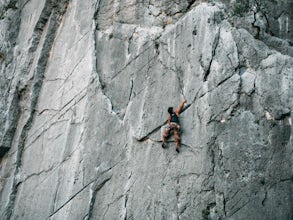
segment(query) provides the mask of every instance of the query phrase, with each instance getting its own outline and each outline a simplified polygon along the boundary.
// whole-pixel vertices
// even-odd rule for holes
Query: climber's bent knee
[[[179,134],[179,131],[174,131],[174,137],[175,141],[180,142],[181,138]]]

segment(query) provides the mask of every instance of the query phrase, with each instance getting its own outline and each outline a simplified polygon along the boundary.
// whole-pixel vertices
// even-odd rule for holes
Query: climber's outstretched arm
[[[176,110],[175,112],[177,116],[178,115],[180,114],[182,109],[184,105],[187,101],[185,98],[183,101],[182,100],[179,106]]]

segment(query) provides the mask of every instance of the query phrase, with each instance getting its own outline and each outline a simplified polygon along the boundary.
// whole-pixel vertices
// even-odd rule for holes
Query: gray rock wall
[[[292,26],[293,28],[293,16],[292,12],[293,8],[293,2],[291,1],[252,0],[240,0],[236,1],[224,0],[220,0],[226,7],[227,16],[233,26],[240,28],[243,28],[250,32],[255,38],[259,39],[268,45],[272,49],[279,51],[283,54],[286,54],[292,57],[293,53],[292,47],[293,43]]]
[[[246,30],[234,27],[226,13],[225,5],[203,1],[122,1],[32,0],[28,1],[1,1],[1,13],[8,16],[0,19],[2,57],[1,62],[1,118],[0,204],[1,219],[191,219],[275,219],[288,220],[293,218],[292,120],[293,92],[293,58],[285,51],[273,50],[271,45],[257,39]],[[179,155],[175,150],[173,136],[169,139],[166,150],[161,147],[161,133],[166,123],[168,106],[176,107],[185,97],[188,101],[180,118],[182,126],[182,141]]]

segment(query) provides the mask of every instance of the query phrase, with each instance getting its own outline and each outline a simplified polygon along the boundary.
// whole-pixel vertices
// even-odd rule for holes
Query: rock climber
[[[171,131],[175,132],[174,133],[174,137],[176,146],[176,150],[179,154],[179,147],[181,138],[180,137],[180,131],[181,127],[179,121],[179,115],[181,112],[184,105],[187,101],[185,98],[180,104],[178,108],[177,108],[174,112],[173,107],[169,107],[168,110],[169,115],[168,118],[168,123],[163,132],[162,139],[162,147],[164,148],[166,147],[165,144],[166,139],[169,137]]]

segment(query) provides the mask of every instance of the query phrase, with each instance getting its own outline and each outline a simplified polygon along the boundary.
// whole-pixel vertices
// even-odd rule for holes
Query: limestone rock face
[[[174,1],[54,0],[42,0],[18,1],[0,0],[0,26],[1,34],[0,57],[1,78],[0,85],[0,156],[0,219],[52,219],[106,219],[232,219],[272,219],[289,220],[293,218],[293,128],[292,124],[293,88],[293,59],[290,55],[291,46],[287,43],[286,50],[279,50],[280,46],[272,47],[277,38],[266,35],[268,41],[256,38],[247,28],[241,28],[232,24],[227,11],[227,4],[203,1]],[[187,102],[180,118],[182,129],[180,153],[175,152],[174,138],[170,136],[166,148],[161,148],[161,134],[166,124],[168,106],[177,107],[185,97]]]
[[[239,28],[243,28],[249,31],[254,37],[263,41],[268,46],[272,49],[277,50],[292,57],[293,55],[293,51],[292,47],[293,43],[293,33],[292,29],[293,25],[293,2],[285,0],[280,1],[262,0],[241,0],[237,1],[231,0],[220,0],[224,5],[225,3],[227,13],[235,16],[229,16],[230,23],[234,26]]]

